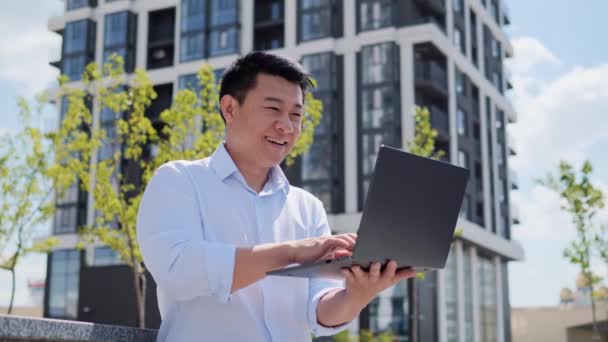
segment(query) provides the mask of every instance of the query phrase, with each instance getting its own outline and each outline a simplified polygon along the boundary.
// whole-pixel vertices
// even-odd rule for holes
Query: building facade
[[[299,60],[319,83],[313,93],[324,102],[324,114],[311,149],[287,172],[292,184],[309,190],[324,202],[334,232],[356,231],[379,144],[403,147],[414,137],[414,111],[416,105],[429,108],[432,125],[438,130],[437,147],[445,152],[444,160],[472,170],[458,225],[464,231],[454,244],[445,269],[428,275],[422,280],[403,282],[383,293],[363,311],[353,329],[390,330],[402,341],[511,341],[508,277],[508,262],[524,259],[521,246],[511,239],[511,231],[518,222],[518,210],[510,201],[509,192],[517,187],[517,176],[508,166],[508,156],[516,154],[506,126],[516,122],[516,114],[506,95],[511,86],[503,63],[514,51],[503,28],[511,22],[504,0],[72,0],[66,0],[65,14],[49,19],[49,29],[63,36],[61,60],[51,63],[77,83],[85,65],[92,61],[102,62],[110,53],[122,54],[129,72],[139,67],[148,70],[159,96],[148,112],[152,119],[170,105],[174,92],[195,83],[194,74],[204,61],[220,72],[241,55],[254,50],[267,50]],[[115,312],[113,303],[133,303],[133,295],[115,284],[130,284],[129,275],[111,250],[103,246],[76,251],[76,227],[94,219],[91,197],[74,188],[60,199],[53,232],[62,241],[49,256],[44,316],[109,323],[135,324],[134,308]],[[101,125],[112,127],[111,116],[92,108]],[[111,156],[116,146],[109,140],[98,157]],[[158,313],[150,309],[148,323],[153,327],[159,323]],[[154,287],[149,288],[149,307],[155,308]],[[58,103],[60,112],[65,110],[66,103]]]

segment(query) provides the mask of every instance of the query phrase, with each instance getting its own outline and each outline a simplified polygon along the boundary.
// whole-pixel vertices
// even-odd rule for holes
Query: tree
[[[591,293],[591,305],[593,324],[593,332],[594,338],[600,338],[596,319],[596,300],[594,295],[594,287],[602,279],[591,270],[591,261],[594,244],[597,240],[596,214],[604,207],[604,197],[602,191],[592,184],[590,177],[593,169],[590,161],[585,161],[579,171],[574,170],[571,164],[565,161],[560,161],[557,176],[550,174],[537,182],[558,194],[562,202],[561,209],[569,213],[576,228],[576,237],[564,251],[564,256],[573,264],[579,266],[582,276],[588,280]]]
[[[21,258],[31,253],[44,253],[50,250],[58,241],[54,238],[41,239],[41,229],[54,214],[55,202],[55,194],[61,196],[67,187],[66,176],[59,177],[52,165],[73,145],[69,143],[56,145],[51,137],[43,132],[41,125],[44,106],[47,101],[45,93],[36,97],[34,110],[23,97],[18,99],[20,130],[13,134],[6,134],[0,137],[0,187],[2,191],[0,198],[0,268],[11,273],[11,291],[7,314],[11,314],[14,303],[16,280],[16,267]]]
[[[202,66],[198,73],[200,88],[199,94],[187,88],[178,92],[170,108],[163,111],[158,118],[151,118],[148,110],[156,96],[152,83],[145,71],[137,69],[129,82],[125,76],[121,57],[113,56],[101,69],[94,63],[88,65],[82,78],[86,91],[68,88],[62,81],[62,93],[69,98],[69,107],[64,123],[73,125],[91,117],[90,110],[84,105],[88,97],[93,100],[97,107],[108,116],[114,116],[115,127],[93,123],[81,147],[79,160],[72,163],[72,169],[78,176],[86,192],[92,194],[94,202],[95,220],[85,227],[79,229],[82,238],[79,247],[100,243],[109,246],[131,270],[137,305],[137,320],[140,327],[145,327],[146,272],[136,237],[136,219],[139,205],[146,185],[157,168],[168,161],[182,159],[190,160],[204,158],[211,154],[224,137],[224,123],[218,111],[218,89],[212,68],[208,65]],[[287,161],[289,165],[312,144],[314,128],[320,122],[322,103],[307,92],[305,107],[306,114],[303,120],[302,133]],[[116,151],[108,158],[95,159],[102,149],[107,150],[108,146],[114,146]]]
[[[438,159],[445,155],[445,151],[436,149],[435,142],[438,133],[436,129],[432,128],[430,121],[430,113],[427,108],[416,107],[415,118],[415,132],[414,139],[406,143],[411,153],[427,158]],[[417,279],[424,279],[424,273],[419,273],[416,277],[408,280],[409,284],[410,310],[411,314],[410,325],[410,333],[413,342],[418,342],[419,318],[417,292]]]

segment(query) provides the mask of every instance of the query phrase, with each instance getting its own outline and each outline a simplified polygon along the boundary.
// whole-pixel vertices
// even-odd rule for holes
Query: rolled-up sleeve
[[[235,246],[205,240],[203,222],[200,212],[198,200],[193,189],[194,185],[184,165],[177,162],[170,162],[160,167],[147,185],[140,204],[137,219],[137,238],[144,262],[160,288],[170,297],[179,301],[185,301],[201,296],[211,296],[224,303],[229,301],[233,277],[235,258]]]
[[[320,278],[311,278],[309,282],[309,288],[308,311],[307,315],[309,326],[315,336],[327,336],[336,334],[345,329],[350,322],[334,327],[327,327],[320,324],[317,315],[317,307],[322,297],[331,291],[344,289],[344,281]],[[317,201],[314,212],[314,214],[317,224],[312,237],[331,236],[331,231],[327,220],[327,216],[321,202]]]

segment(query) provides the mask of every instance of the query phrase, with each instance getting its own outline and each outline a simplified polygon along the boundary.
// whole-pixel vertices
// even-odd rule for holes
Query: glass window
[[[459,13],[459,14],[463,13],[463,0],[453,0],[453,8],[454,12]]]
[[[467,134],[466,124],[467,120],[466,118],[466,114],[462,109],[458,108],[457,111],[457,130],[458,134],[463,136]]]
[[[118,253],[109,247],[97,247],[94,251],[94,265],[99,266],[116,265],[121,263],[120,256]]]
[[[448,342],[457,342],[458,340],[459,329],[458,320],[458,302],[459,298],[458,293],[458,280],[457,282],[458,267],[454,248],[452,249],[449,254],[444,271],[445,282],[446,314],[446,329],[447,335],[446,337]]]
[[[453,33],[453,42],[455,46],[459,48],[460,51],[463,55],[466,54],[466,49],[464,35],[461,29],[456,27],[455,26]]]
[[[399,73],[397,46],[389,42],[363,47],[360,53],[361,87],[359,91],[360,110],[359,115],[361,124],[359,128],[360,134],[361,154],[359,160],[361,172],[359,202],[361,208],[366,194],[369,178],[373,170],[375,160],[380,144],[401,147],[400,137],[399,92],[399,81],[394,79],[394,75]]]
[[[212,14],[211,19],[211,26],[228,25],[238,24],[238,4],[237,0],[212,0],[211,5],[211,10]]]
[[[323,112],[320,124],[315,127],[314,141],[311,147],[301,158],[301,178],[302,186],[320,199],[328,212],[337,212],[343,210],[338,202],[341,198],[342,188],[342,180],[335,171],[339,168],[339,143],[342,138],[338,128],[339,116],[335,94],[338,90],[337,78],[338,78],[336,63],[337,57],[330,52],[303,56],[302,61],[303,68],[308,71],[317,82],[317,87],[312,90],[314,96],[323,103]]]
[[[465,310],[464,321],[465,342],[474,342],[473,298],[472,263],[471,265],[472,259],[467,250],[463,256],[464,299],[464,306]]]
[[[332,7],[333,1],[316,1],[299,0],[300,12],[300,18],[299,22],[300,28],[300,40],[305,41],[329,37],[333,35],[332,29],[333,21],[338,19],[331,16],[340,15],[342,13],[332,13]]]
[[[462,95],[464,94],[464,74],[458,70],[456,68],[455,72],[455,76],[456,90],[457,94]]]
[[[464,151],[460,150],[458,155],[459,159],[458,157],[459,166],[466,168],[469,168],[469,160],[468,153]]]
[[[478,259],[478,267],[480,296],[480,340],[490,342],[497,342],[497,303],[496,280],[496,268],[492,259],[487,258],[480,256]]]
[[[86,48],[87,29],[88,23],[86,20],[80,20],[74,22],[66,23],[63,36],[64,42],[64,46],[63,53],[66,54],[82,52],[85,52]]]
[[[49,289],[49,317],[53,318],[72,319],[76,319],[78,312],[78,293],[80,262],[80,251],[76,250],[58,250],[50,254],[51,271]]]
[[[66,3],[66,8],[68,11],[86,7],[90,6],[89,5],[89,0],[67,0]]]
[[[206,0],[182,0],[181,15],[182,13],[181,22],[181,32],[201,31],[205,29],[206,25]]]
[[[396,340],[401,341],[409,336],[409,312],[408,289],[407,282],[401,281],[394,286],[383,291],[368,305],[369,315],[369,326],[371,331],[375,333],[386,331],[391,331]]]
[[[104,35],[104,46],[108,47],[109,46],[125,44],[127,43],[128,17],[128,12],[120,12],[118,13],[109,14],[105,16]]]
[[[182,0],[181,15],[181,32],[180,55],[180,61],[183,62],[204,58],[207,39],[205,31],[207,25],[206,0]]]
[[[213,30],[210,35],[210,55],[213,56],[226,55],[224,54],[236,53],[238,49],[238,29],[235,27],[229,27],[229,28]]]
[[[393,23],[392,15],[394,10],[392,4],[393,2],[389,0],[359,0],[359,23],[360,31],[365,31],[379,29],[385,27],[391,26]]]
[[[469,195],[465,195],[463,199],[463,200],[459,214],[459,216],[463,218],[470,219],[471,215],[471,202],[470,197]]]

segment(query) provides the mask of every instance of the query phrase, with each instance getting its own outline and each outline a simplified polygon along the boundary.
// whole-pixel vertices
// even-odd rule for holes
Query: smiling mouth
[[[287,141],[275,139],[269,137],[265,137],[267,141],[278,146],[285,146],[287,143]]]

